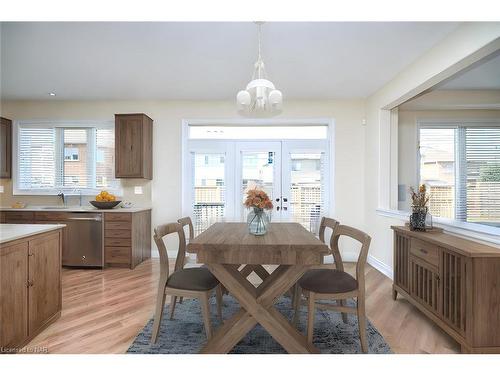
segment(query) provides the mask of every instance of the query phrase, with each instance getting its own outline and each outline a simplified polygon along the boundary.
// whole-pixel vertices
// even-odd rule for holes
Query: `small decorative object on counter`
[[[426,231],[427,227],[426,226],[428,211],[428,204],[430,197],[427,193],[426,186],[423,184],[419,186],[418,193],[411,187],[410,188],[411,197],[412,201],[412,213],[410,214],[409,223],[410,230],[417,231]],[[433,219],[430,219],[431,224]]]
[[[268,195],[263,190],[255,189],[247,191],[247,197],[244,203],[245,207],[249,208],[250,211],[247,217],[247,221],[249,233],[256,235],[264,235],[267,231],[270,220],[268,214],[264,211],[273,209],[273,205]]]
[[[95,201],[90,201],[91,204],[95,207],[99,209],[111,209],[121,203],[122,202],[118,200],[117,201],[115,195],[111,194],[106,191],[102,191],[96,196]]]

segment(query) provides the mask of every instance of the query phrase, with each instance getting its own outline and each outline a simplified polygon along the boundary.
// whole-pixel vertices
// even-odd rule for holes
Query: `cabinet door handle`
[[[28,280],[27,287],[32,287],[34,284],[32,280]]]
[[[28,256],[30,257],[32,257],[36,254],[32,253],[29,253]]]
[[[424,249],[420,249],[421,252],[425,254],[428,254],[428,251]]]

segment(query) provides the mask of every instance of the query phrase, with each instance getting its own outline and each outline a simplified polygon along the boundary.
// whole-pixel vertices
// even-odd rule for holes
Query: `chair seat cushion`
[[[357,280],[347,273],[342,271],[330,269],[319,269],[315,270],[308,270],[305,274],[299,281],[299,285],[302,289],[316,293],[331,294],[344,293],[356,290],[358,288],[358,284]]]
[[[216,287],[219,283],[218,281],[211,273],[207,268],[203,268],[191,268],[183,269],[176,271],[169,276],[167,283],[167,287],[179,289],[201,291],[205,291],[210,290]]]

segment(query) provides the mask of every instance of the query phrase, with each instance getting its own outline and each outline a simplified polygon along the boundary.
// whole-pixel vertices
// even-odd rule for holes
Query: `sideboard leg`
[[[397,290],[395,290],[394,286],[392,289],[392,299],[395,300],[397,299]]]

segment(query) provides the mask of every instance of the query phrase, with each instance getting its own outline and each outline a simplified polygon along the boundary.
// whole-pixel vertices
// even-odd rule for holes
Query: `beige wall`
[[[407,189],[418,184],[417,177],[417,121],[427,119],[465,120],[470,119],[481,119],[485,118],[494,119],[500,119],[500,110],[441,110],[427,111],[423,110],[419,111],[402,111],[400,110],[398,114],[398,184],[405,185]],[[399,202],[399,210],[409,210],[408,194],[405,201]]]
[[[182,119],[238,118],[233,101],[81,101],[7,101],[2,104],[2,116],[16,120],[38,119],[69,120],[113,120],[115,113],[144,112],[154,119],[154,177],[151,182],[140,180],[122,180],[124,189],[124,199],[139,204],[153,204],[153,225],[175,220],[181,216],[181,125]],[[335,210],[332,214],[346,224],[364,227],[364,146],[365,128],[362,124],[364,117],[364,100],[316,100],[314,101],[286,101],[284,113],[279,117],[292,119],[303,118],[335,118]],[[1,205],[7,205],[16,200],[22,200],[32,204],[58,204],[57,197],[26,197],[12,196],[12,187],[9,181],[2,180],[1,184],[5,186],[5,193],[1,194]],[[134,185],[143,185],[144,196],[134,195],[133,190]]]
[[[399,74],[367,100],[366,111],[367,120],[365,158],[366,181],[365,198],[365,223],[367,232],[372,235],[370,254],[373,260],[380,262],[379,265],[385,266],[388,270],[392,270],[392,233],[390,225],[403,225],[407,218],[397,218],[392,215],[387,216],[377,208],[389,209],[388,205],[382,208],[379,204],[380,196],[384,195],[387,191],[379,191],[379,186],[387,187],[390,180],[390,170],[391,158],[388,154],[390,149],[390,136],[387,138],[387,131],[390,124],[384,111],[400,104],[447,78],[481,58],[487,53],[491,53],[500,48],[500,23],[467,23],[461,25],[441,42],[436,45]],[[397,159],[397,154],[391,156]]]

